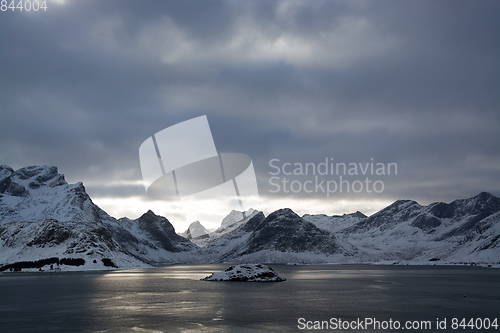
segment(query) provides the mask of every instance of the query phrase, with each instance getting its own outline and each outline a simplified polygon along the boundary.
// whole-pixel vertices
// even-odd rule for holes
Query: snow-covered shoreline
[[[285,266],[345,266],[346,268],[352,266],[374,266],[393,267],[397,266],[422,267],[449,267],[492,268],[496,269],[500,268],[500,263],[464,263],[442,262],[358,262],[356,263],[277,263],[266,263],[262,265]],[[125,270],[146,269],[153,269],[171,266],[175,266],[179,265],[186,266],[206,265],[202,263],[192,263],[188,264],[178,263],[173,264],[169,264],[157,266],[146,265],[140,266],[122,267],[118,268],[102,266],[103,267],[93,267],[90,265],[79,267],[81,266],[72,266],[62,265],[51,270],[49,265],[43,266],[41,271],[37,268],[25,268],[20,271],[12,271],[10,270],[0,271],[0,274],[27,273],[53,273],[76,272],[104,272]],[[229,263],[209,263],[209,265],[230,265],[235,266],[239,264]],[[241,265],[257,265],[255,264],[240,264]]]

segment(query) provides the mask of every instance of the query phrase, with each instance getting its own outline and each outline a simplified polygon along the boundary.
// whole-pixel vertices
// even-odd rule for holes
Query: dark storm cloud
[[[387,178],[386,190],[381,194],[344,195],[353,198],[411,198],[426,202],[471,196],[485,190],[499,195],[500,52],[499,41],[500,22],[497,18],[500,4],[494,1],[362,2],[355,1],[251,2],[225,1],[67,1],[63,4],[49,2],[47,12],[29,13],[1,12],[0,126],[1,163],[19,167],[32,164],[57,164],[71,182],[85,181],[91,196],[144,196],[142,186],[132,183],[141,180],[138,157],[138,147],[151,134],[184,120],[206,114],[219,152],[242,152],[252,157],[259,181],[261,195],[275,198],[289,194],[269,194],[269,160],[274,158],[289,162],[320,162],[329,156],[340,162],[366,162],[371,158],[384,163],[399,163],[398,177]],[[110,181],[123,181],[122,185],[109,185]],[[295,197],[312,197],[304,192]]]

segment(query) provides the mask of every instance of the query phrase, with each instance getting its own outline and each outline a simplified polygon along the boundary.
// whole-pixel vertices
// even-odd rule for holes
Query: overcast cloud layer
[[[288,206],[300,213],[351,213],[351,209],[371,213],[396,199],[413,199],[423,204],[469,197],[485,190],[500,196],[500,2],[494,1],[122,1],[47,1],[47,12],[0,12],[0,163],[16,168],[39,164],[56,165],[70,183],[83,181],[93,200],[112,215],[136,217],[150,207],[174,221],[183,219],[174,203],[154,202],[144,194],[137,150],[145,139],[168,126],[202,115],[207,115],[218,152],[240,152],[252,157],[264,211]],[[286,193],[282,190],[272,194],[270,159],[280,159],[280,163],[322,163],[327,157],[343,163],[397,163],[398,175],[374,177],[385,183],[382,193],[335,193],[328,197],[323,193]],[[289,179],[304,182],[312,177],[292,175]],[[352,176],[349,181],[366,179]]]

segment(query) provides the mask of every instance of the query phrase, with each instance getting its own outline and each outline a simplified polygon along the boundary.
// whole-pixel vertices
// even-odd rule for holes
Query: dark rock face
[[[172,252],[179,252],[185,250],[185,246],[190,246],[193,244],[190,241],[176,234],[174,228],[166,218],[156,215],[150,210],[144,214],[137,220],[139,227],[145,231],[150,235],[150,239],[158,244],[162,248]],[[183,246],[179,246],[179,244],[183,244]]]
[[[66,227],[57,221],[53,220],[47,220],[41,233],[35,236],[35,238],[27,244],[27,246],[46,245],[57,245],[61,244],[73,236],[73,234],[70,229]]]
[[[36,178],[36,179],[39,183],[43,183],[55,178],[59,176],[58,170],[57,167],[53,166],[52,166],[47,169],[45,169],[41,172],[39,174]]]
[[[421,215],[416,218],[412,224],[415,227],[417,227],[425,231],[429,231],[437,227],[442,223],[438,218],[430,216],[422,215]]]
[[[20,179],[25,180],[31,178],[38,175],[40,172],[42,167],[36,166],[29,166],[20,169],[15,172],[14,175],[18,176]]]
[[[281,209],[272,213],[258,224],[253,233],[245,245],[246,250],[240,254],[242,255],[256,252],[264,249],[268,250],[298,252],[310,252],[330,254],[336,253],[339,250],[335,240],[335,237],[328,232],[318,228],[313,224],[304,220],[290,209]]]
[[[29,190],[27,188],[35,190],[43,186],[48,186],[53,187],[63,185],[68,185],[64,179],[64,175],[59,175],[57,167],[53,166],[29,166],[15,171],[8,166],[2,165],[0,168],[0,193],[20,197],[25,197],[29,195]],[[26,180],[31,180],[26,189],[19,181]]]
[[[30,189],[36,189],[40,187],[40,184],[36,182],[30,182],[28,186],[29,186]]]
[[[33,184],[54,186],[65,185],[67,184],[64,179],[64,175],[58,174],[58,168],[54,166],[30,166],[28,167],[22,168],[12,173],[12,177],[13,176],[17,177],[22,180],[33,179]],[[50,184],[45,184],[50,181]]]
[[[0,194],[2,194],[6,192],[11,183],[11,179],[10,178],[6,178],[4,179],[0,179]]]
[[[248,232],[254,231],[257,227],[265,218],[264,214],[261,211],[254,216],[248,220],[242,228],[243,231]]]
[[[480,250],[484,250],[489,249],[500,248],[500,235],[498,235],[496,236],[488,241],[488,242],[479,248],[477,249]]]
[[[438,218],[452,218],[455,213],[455,207],[452,205],[441,202],[439,203],[434,204],[430,210],[431,213]]]
[[[367,216],[361,212],[359,211],[355,211],[357,212],[350,214],[346,214],[349,216],[355,217],[358,218],[367,218]]]
[[[13,196],[21,197],[25,197],[29,195],[29,193],[25,187],[18,183],[11,180],[4,193]]]
[[[475,233],[482,233],[481,229],[485,229],[479,225],[484,220],[490,216],[500,211],[500,199],[487,192],[482,192],[476,196],[468,199],[464,199],[456,200],[449,204],[438,203],[433,209],[438,216],[445,216],[453,221],[461,221],[466,220],[466,222],[460,224],[437,239],[438,240],[443,240],[447,238],[456,236],[467,235],[472,232]],[[440,208],[435,208],[437,206]]]
[[[443,203],[437,203],[432,205],[431,212],[433,215],[439,218],[459,218],[468,215],[475,215],[488,216],[500,210],[500,199],[487,192],[482,192],[476,196],[468,199],[464,199],[456,200],[449,204]]]

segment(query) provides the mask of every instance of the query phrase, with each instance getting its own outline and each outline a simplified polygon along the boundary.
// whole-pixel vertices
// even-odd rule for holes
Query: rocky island
[[[258,282],[279,282],[286,281],[286,279],[275,272],[271,267],[261,264],[246,264],[240,265],[231,266],[225,270],[218,273],[213,273],[213,274],[200,280],[209,281],[235,281]]]

